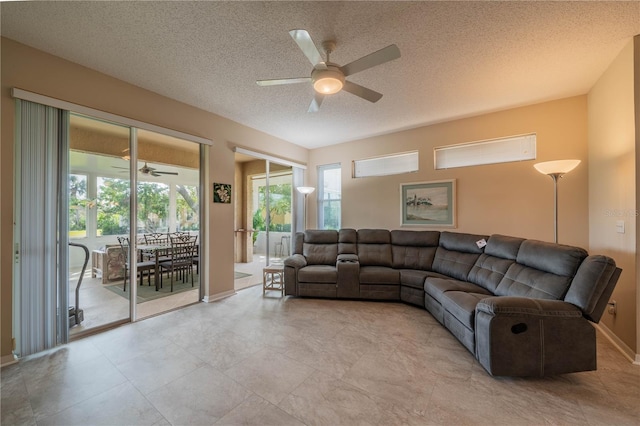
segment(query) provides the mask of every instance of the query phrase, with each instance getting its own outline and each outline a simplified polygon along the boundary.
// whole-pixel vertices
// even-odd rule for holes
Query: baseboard
[[[230,290],[228,291],[208,296],[203,297],[202,301],[206,303],[210,303],[213,302],[232,296],[236,294],[235,290]]]
[[[18,362],[18,358],[13,354],[9,354],[11,355],[6,355],[1,357],[0,360],[0,367],[5,367],[14,364]]]
[[[605,325],[601,323],[593,324],[595,328],[601,332],[614,346],[617,349],[632,363],[635,365],[640,365],[640,354],[637,354],[628,346]]]

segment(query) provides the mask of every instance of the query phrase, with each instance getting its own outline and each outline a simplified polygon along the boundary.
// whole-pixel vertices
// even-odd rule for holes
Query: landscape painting
[[[437,181],[401,184],[401,226],[407,226],[414,225],[425,226],[455,227],[455,180]]]

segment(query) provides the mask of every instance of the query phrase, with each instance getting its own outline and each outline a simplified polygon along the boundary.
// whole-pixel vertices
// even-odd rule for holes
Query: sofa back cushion
[[[525,241],[524,239],[499,235],[492,235],[487,242],[484,251],[471,269],[468,276],[469,281],[482,287],[494,293],[498,285],[504,277],[510,266],[514,264],[521,244]]]
[[[483,251],[483,248],[479,247],[476,242],[489,237],[480,235],[460,233],[445,232],[441,232],[439,242],[439,246],[436,251],[432,267],[433,271],[461,280],[466,281],[469,273]]]
[[[332,230],[308,230],[304,232],[304,239],[302,253],[305,257],[309,265],[335,265],[337,260],[338,250],[338,231]]]
[[[379,266],[392,267],[392,262],[391,239],[389,230],[373,229],[361,229],[357,231],[357,251],[359,262],[361,266]]]
[[[339,229],[339,235],[338,254],[357,254],[357,233],[355,229]]]
[[[507,272],[495,290],[495,294],[501,296],[518,296],[534,298],[559,300],[563,299],[578,268],[587,255],[586,251],[580,248],[532,240],[525,240],[521,245],[516,258],[516,263],[510,266]]]
[[[439,240],[440,232],[436,231],[419,231],[393,230],[391,232],[392,264],[393,268],[402,269],[431,270]]]

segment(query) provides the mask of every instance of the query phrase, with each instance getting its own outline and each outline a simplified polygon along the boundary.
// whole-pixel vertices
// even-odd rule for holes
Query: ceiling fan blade
[[[113,168],[128,170],[129,170],[129,167],[112,166],[111,166]]]
[[[148,173],[151,174],[149,175],[156,177],[162,176],[161,175],[153,171],[152,171]]]
[[[311,113],[318,112],[321,105],[325,97],[325,95],[316,92],[312,101],[309,107],[308,112]]]
[[[326,69],[326,66],[321,55],[308,32],[305,30],[290,30],[289,33],[299,47],[315,68],[319,68]]]
[[[399,48],[394,44],[363,57],[341,67],[340,69],[346,77],[370,68],[401,57]]]
[[[381,99],[383,95],[380,93],[359,85],[355,83],[349,81],[345,81],[343,88],[343,90],[362,98],[370,102],[374,103]]]
[[[178,175],[178,173],[176,172],[172,172],[156,171],[151,172],[154,173],[157,175]]]
[[[297,78],[274,79],[264,80],[257,80],[256,83],[260,86],[269,86],[280,85],[293,84],[311,82],[311,77],[299,77]]]

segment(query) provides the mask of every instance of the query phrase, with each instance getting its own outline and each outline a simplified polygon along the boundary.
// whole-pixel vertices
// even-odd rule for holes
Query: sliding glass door
[[[292,251],[292,234],[294,222],[293,166],[258,158],[243,154],[236,154],[236,186],[240,188],[236,193],[235,209],[236,261],[236,290],[262,282],[262,269],[268,265],[282,262]]]
[[[71,115],[69,193],[70,241],[87,247],[90,257],[80,282],[85,256],[82,247],[72,246],[70,250],[69,305],[82,308],[83,320],[71,326],[71,335],[111,324],[128,321],[133,317],[141,319],[200,300],[200,233],[200,144],[145,130],[135,129],[75,114]],[[172,241],[180,236],[190,236],[193,243],[193,253],[190,267],[177,267],[172,250]],[[135,306],[131,305],[131,295],[135,296]],[[132,163],[133,151],[138,161]]]
[[[70,118],[69,185],[69,240],[72,244],[69,249],[69,304],[82,313],[70,318],[70,335],[74,335],[110,324],[130,321],[130,299],[131,288],[129,284],[131,272],[128,263],[129,253],[128,242],[131,210],[130,199],[131,189],[129,157],[131,131],[129,127],[107,122],[72,113]],[[83,246],[90,255],[87,260]]]

